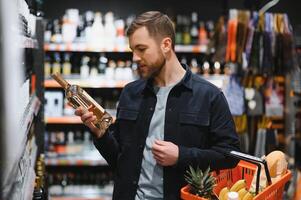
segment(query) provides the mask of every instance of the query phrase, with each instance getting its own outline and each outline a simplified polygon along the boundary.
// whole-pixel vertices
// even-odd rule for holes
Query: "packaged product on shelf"
[[[60,91],[45,91],[45,107],[44,105],[45,112],[45,116],[48,117],[58,117],[63,115],[63,93]]]

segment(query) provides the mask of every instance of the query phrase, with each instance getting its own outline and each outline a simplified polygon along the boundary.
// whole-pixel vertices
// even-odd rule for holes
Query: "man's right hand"
[[[75,115],[79,116],[84,124],[85,125],[90,128],[91,132],[95,135],[96,138],[99,138],[103,136],[103,134],[101,132],[93,123],[97,118],[96,117],[93,113],[94,112],[89,112],[89,111],[80,106],[75,111]]]

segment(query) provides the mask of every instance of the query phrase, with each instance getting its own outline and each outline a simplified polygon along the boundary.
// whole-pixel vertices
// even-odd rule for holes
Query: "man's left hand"
[[[152,148],[152,152],[157,163],[162,166],[171,166],[177,163],[179,154],[179,150],[178,146],[171,142],[159,140],[155,140],[155,141]]]

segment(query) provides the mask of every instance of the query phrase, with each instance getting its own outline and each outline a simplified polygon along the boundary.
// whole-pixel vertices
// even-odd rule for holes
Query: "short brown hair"
[[[145,26],[151,36],[155,38],[170,37],[172,41],[172,47],[174,50],[175,40],[175,32],[174,27],[172,22],[168,16],[158,11],[150,11],[143,13],[136,18],[131,24],[128,28],[126,32],[127,36],[131,36],[137,29]]]

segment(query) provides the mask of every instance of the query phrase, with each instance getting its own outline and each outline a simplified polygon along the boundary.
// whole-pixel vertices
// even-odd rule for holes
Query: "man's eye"
[[[138,48],[138,51],[142,52],[145,51],[146,48]]]

